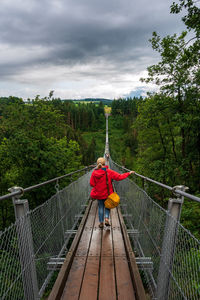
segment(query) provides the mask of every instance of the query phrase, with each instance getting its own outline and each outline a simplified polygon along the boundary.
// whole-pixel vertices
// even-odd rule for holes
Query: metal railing
[[[2,200],[9,199],[9,198],[18,196],[20,197],[26,192],[33,191],[31,190],[36,189],[48,184],[55,182],[57,182],[62,179],[84,171],[86,171],[90,168],[93,168],[94,166],[95,165],[91,165],[89,166],[88,166],[79,170],[77,170],[73,172],[57,177],[54,178],[44,182],[28,187],[23,189],[24,188],[19,187],[15,188],[16,187],[12,188],[9,189],[10,193],[2,196],[0,196],[0,201]]]
[[[150,198],[144,190],[139,187],[131,180],[127,179],[115,184],[116,189],[121,198],[121,208],[125,218],[128,230],[136,255],[141,258],[150,258],[153,265],[152,269],[144,268],[141,274],[145,284],[149,291],[152,299],[165,300],[180,300],[185,299],[192,300],[196,300],[200,299],[200,242],[186,229],[179,222],[182,203],[183,203],[183,195],[199,202],[200,198],[178,190],[183,187],[175,188],[169,187],[143,176],[136,173],[136,175],[167,188],[175,192],[174,198],[169,199],[168,210],[165,210]],[[111,168],[120,173],[129,170],[115,163],[110,159]]]
[[[46,267],[51,259],[55,260],[64,257],[68,249],[68,243],[71,236],[68,232],[74,232],[81,212],[87,202],[91,189],[89,183],[91,171],[60,191],[58,183],[60,179],[84,171],[88,171],[88,167],[81,170],[55,178],[40,184],[25,189],[17,188],[11,189],[11,193],[0,198],[2,200],[12,197],[15,208],[16,222],[0,234],[0,266],[1,270],[0,279],[0,299],[13,300],[29,300],[41,298],[54,272]],[[133,245],[138,260],[144,267],[141,274],[145,285],[148,289],[152,299],[165,300],[200,300],[200,242],[179,223],[181,209],[184,196],[196,201],[200,202],[199,198],[185,192],[185,187],[180,186],[173,188],[136,173],[136,176],[174,192],[174,198],[169,199],[168,212],[150,198],[144,190],[140,188],[132,181],[127,179],[115,184],[117,190],[121,198],[121,207]],[[56,181],[56,193],[42,205],[30,211],[28,207],[28,201],[19,199],[23,193]],[[119,172],[131,171],[113,162],[110,157],[111,168]],[[108,119],[106,125],[106,139],[105,154],[109,154],[108,129]],[[146,267],[144,262],[148,263],[150,267]]]
[[[159,182],[152,179],[139,174],[135,172],[135,175],[141,178],[145,181],[147,182],[147,181],[155,184],[171,191],[175,194],[177,194],[188,198],[195,201],[200,202],[200,198],[198,197],[185,192],[186,191],[181,190],[183,187],[184,186],[179,186],[171,187],[165,184]],[[127,172],[132,171],[128,169],[122,166],[121,166],[115,162],[112,163],[117,167],[122,170],[122,169]],[[183,188],[187,189],[187,187],[185,187]]]
[[[11,193],[0,198],[0,200],[6,199],[12,196],[15,209],[16,222],[4,231],[0,233],[0,266],[1,270],[0,279],[0,299],[13,300],[23,299],[28,300],[41,298],[54,272],[53,270],[48,270],[48,262],[53,258],[55,259],[64,257],[68,249],[68,243],[71,237],[68,233],[73,231],[80,220],[80,213],[84,210],[90,194],[90,188],[89,181],[91,172],[84,175],[60,191],[59,186],[59,180],[65,177],[78,173],[88,171],[92,168],[85,168],[25,189],[17,188],[11,189]],[[18,199],[23,193],[47,184],[56,182],[56,193],[44,203],[33,210],[29,210],[27,199]]]

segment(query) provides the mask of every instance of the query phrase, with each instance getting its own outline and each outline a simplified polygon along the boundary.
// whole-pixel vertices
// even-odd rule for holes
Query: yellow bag
[[[109,195],[107,199],[105,200],[104,204],[106,208],[110,209],[114,208],[118,206],[120,202],[120,198],[118,194],[115,192],[113,192],[113,193]]]

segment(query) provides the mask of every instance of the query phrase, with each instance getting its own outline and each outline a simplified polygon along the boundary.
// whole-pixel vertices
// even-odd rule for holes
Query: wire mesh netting
[[[56,185],[57,193],[43,204],[29,212],[0,234],[1,239],[0,246],[0,299],[16,300],[20,299],[35,299],[41,297],[54,271],[48,270],[47,265],[51,258],[59,258],[64,257],[69,247],[67,231],[74,229],[78,226],[78,217],[83,211],[91,189],[89,185],[90,172],[60,191]],[[153,268],[144,266],[141,271],[144,284],[148,289],[152,299],[189,300],[200,300],[200,242],[167,212],[150,198],[145,191],[138,187],[133,181],[127,179],[115,184],[117,191],[121,198],[121,207],[134,249],[137,258],[149,258],[153,264]],[[113,164],[110,159],[111,168],[121,173],[120,169]]]
[[[138,187],[133,181],[128,179],[114,183],[121,200],[121,209],[124,216],[126,225],[129,230],[130,236],[136,256],[141,257],[149,257],[153,263],[153,268],[151,269],[144,267],[141,273],[144,285],[148,290],[152,299],[162,299],[180,300],[185,299],[192,300],[196,300],[200,299],[200,242],[165,210],[150,198],[145,191]],[[110,159],[111,168],[120,173],[123,173],[123,168],[119,169]]]
[[[78,226],[79,215],[84,211],[84,208],[89,198],[90,191],[89,180],[92,172],[89,172],[62,190],[58,191],[58,184],[56,194],[54,195],[42,205],[31,211],[21,218],[0,234],[0,266],[1,270],[0,277],[0,299],[13,300],[29,300],[41,297],[54,271],[48,271],[47,264],[51,258],[59,258],[66,255],[68,245],[66,242],[67,237],[66,232]]]

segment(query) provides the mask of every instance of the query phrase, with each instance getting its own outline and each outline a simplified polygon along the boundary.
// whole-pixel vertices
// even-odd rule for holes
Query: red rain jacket
[[[127,173],[120,174],[110,169],[108,169],[108,165],[100,169],[95,169],[92,174],[90,180],[90,185],[93,187],[90,196],[91,194],[91,198],[100,200],[102,199],[106,199],[108,196],[108,191],[106,181],[106,173],[107,171],[108,182],[110,195],[113,191],[112,180],[120,181],[128,177],[129,176],[129,172]],[[106,172],[104,169],[106,168]]]

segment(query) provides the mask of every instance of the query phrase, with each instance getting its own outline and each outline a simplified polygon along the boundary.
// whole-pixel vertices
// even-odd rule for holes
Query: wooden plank
[[[99,228],[98,211],[97,209],[96,215],[95,222],[93,230],[92,235],[90,246],[88,254],[88,256],[100,256],[101,250],[101,246],[102,232],[103,230]]]
[[[95,202],[93,202],[90,212],[81,237],[77,250],[75,255],[78,256],[87,256],[88,251],[90,243],[92,233],[93,229],[93,227],[95,220],[97,208],[97,206]]]
[[[56,288],[60,292],[54,297],[48,299],[50,300],[57,299],[84,300],[91,300],[95,299],[104,300],[124,300],[136,300],[134,299],[143,300],[147,298],[144,295],[144,290],[136,263],[134,255],[122,216],[119,211],[119,217],[117,209],[111,210],[111,221],[112,227],[104,227],[103,230],[98,227],[99,223],[98,216],[97,202],[95,200],[91,205],[90,213],[87,220],[84,221],[85,227],[81,229],[82,236],[79,235],[79,245],[73,246],[71,251],[68,255],[68,272],[64,273],[66,283],[64,285],[62,289],[62,294],[60,294],[61,288]],[[126,254],[129,256],[127,260]],[[129,259],[131,263],[127,263]],[[71,266],[71,270],[69,270],[70,264]],[[63,279],[61,279],[63,285]]]
[[[112,237],[111,228],[109,227],[102,229],[102,247],[101,256],[113,256],[113,252]]]
[[[119,219],[121,224],[121,227],[125,244],[127,257],[129,262],[131,275],[132,280],[134,289],[135,291],[136,299],[142,300],[146,300],[145,290],[144,289],[143,285],[138,268],[135,260],[135,256],[133,252],[129,237],[126,228],[126,226],[123,219],[120,208],[118,208]]]
[[[76,252],[75,256],[87,256],[89,246],[91,238],[92,233],[92,229],[85,229],[83,233]]]
[[[94,222],[96,215],[97,208],[97,204],[94,200],[92,203],[90,212],[88,216],[87,221],[85,224],[85,228],[88,228],[86,229],[91,228],[89,229],[93,228]]]
[[[115,266],[117,293],[118,300],[124,300],[122,299],[130,300],[135,299],[135,294],[132,282],[132,280],[127,260],[125,247],[123,237],[121,230],[118,214],[116,209],[115,209],[111,211],[112,224],[113,246],[113,247]]]
[[[103,256],[101,257],[100,272],[99,293],[99,300],[116,300],[116,287],[115,283],[114,266],[114,261],[112,256]]]
[[[66,300],[78,300],[79,298],[79,294],[83,276],[84,271],[85,267],[86,257],[75,257],[69,273],[63,293],[62,297],[59,299]]]
[[[98,290],[99,272],[99,261],[100,257],[98,256],[96,257],[88,257],[85,269],[85,271],[82,286],[79,300],[93,300],[97,299]]]
[[[87,207],[83,218],[80,224],[76,235],[68,252],[66,258],[60,271],[57,278],[53,288],[48,298],[48,300],[58,300],[61,298],[67,277],[69,273],[70,269],[75,253],[76,249],[77,249],[78,243],[81,237],[85,223],[86,223],[89,212],[92,205],[92,202],[91,199]]]
[[[124,245],[123,236],[121,230],[117,228],[116,228],[112,230],[113,236],[113,244],[114,252],[114,256],[126,256],[125,246]]]
[[[112,228],[110,227],[105,227],[103,231],[102,232],[102,247],[101,254],[100,269],[99,290],[99,300],[111,300],[109,299],[115,300],[116,298],[116,285],[115,281],[114,264],[113,253],[112,232]]]
[[[117,210],[116,208],[115,208],[111,210],[110,213],[112,225],[112,228],[117,228],[115,227],[120,228],[120,224],[118,215]]]
[[[94,227],[93,229],[92,236],[90,246],[88,253],[87,263],[86,263],[84,276],[81,289],[80,298],[82,300],[86,299],[88,300],[92,300],[97,299],[98,290],[99,274],[99,268],[101,249],[101,241],[102,231],[99,227],[98,212],[98,208],[96,212]]]
[[[126,252],[124,244],[123,236],[122,234],[120,225],[119,220],[118,214],[116,209],[115,209],[111,211],[112,225],[113,244],[113,249],[115,258],[117,256],[126,256]]]
[[[127,259],[126,257],[115,257],[115,268],[116,274],[117,294],[117,299],[120,300],[125,300],[123,299],[130,300],[135,300],[135,294],[133,286],[129,268],[128,264]]]
[[[77,298],[76,298],[79,294],[81,287],[83,275],[84,273],[88,250],[91,238],[92,233],[92,229],[94,224],[97,208],[97,203],[93,202],[83,231],[77,249],[67,280],[63,294],[62,298],[65,299],[79,299]]]
[[[95,221],[94,227],[97,228],[99,228],[99,223],[98,210],[98,202],[96,202],[97,204],[97,209]]]
[[[93,202],[83,231],[75,255],[67,280],[63,294],[62,299],[77,299],[81,289],[82,280],[85,268],[86,261],[92,233],[92,229],[95,221],[97,206],[95,202]]]

